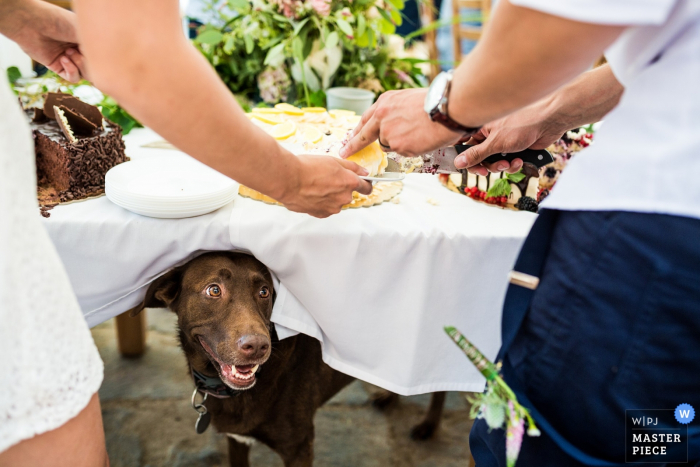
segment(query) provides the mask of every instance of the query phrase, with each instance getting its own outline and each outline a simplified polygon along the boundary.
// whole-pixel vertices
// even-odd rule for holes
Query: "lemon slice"
[[[313,144],[315,144],[322,140],[323,134],[318,128],[314,127],[307,127],[302,130],[302,135],[301,136],[304,141]]]
[[[297,129],[295,124],[291,121],[287,121],[282,123],[278,124],[271,128],[270,133],[275,139],[282,140],[286,139],[295,134]]]
[[[303,112],[310,113],[321,113],[326,112],[326,109],[322,107],[305,107],[301,109]]]
[[[330,110],[328,111],[331,116],[336,118],[347,117],[355,116],[356,114],[354,111],[338,109],[333,109],[335,110]]]
[[[349,157],[346,159],[354,162],[368,170],[370,176],[376,176],[383,173],[388,163],[386,154],[381,149],[377,142],[374,142]]]
[[[251,113],[258,114],[278,114],[282,112],[278,109],[274,108],[253,108]]]
[[[354,116],[350,116],[346,117],[346,121],[351,125],[356,126],[360,123],[362,117],[357,115],[352,115]]]
[[[283,112],[283,113],[291,115],[301,116],[305,113],[302,110],[292,105],[285,103],[280,103],[275,105],[275,109],[276,109]]]
[[[261,113],[252,113],[252,117],[261,121],[265,123],[276,125],[282,123],[283,121],[279,116],[275,114]]]

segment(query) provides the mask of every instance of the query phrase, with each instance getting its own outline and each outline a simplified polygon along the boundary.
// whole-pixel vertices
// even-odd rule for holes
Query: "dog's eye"
[[[268,288],[269,287],[263,286],[260,290],[259,292],[259,296],[262,298],[267,298],[270,296],[270,292]]]
[[[221,294],[221,290],[219,286],[217,285],[211,285],[207,287],[206,291],[207,295],[214,297],[219,297]]]

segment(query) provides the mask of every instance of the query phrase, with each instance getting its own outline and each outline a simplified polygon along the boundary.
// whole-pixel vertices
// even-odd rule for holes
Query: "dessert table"
[[[125,312],[143,300],[148,284],[164,272],[208,250],[238,250],[251,253],[270,268],[276,280],[277,297],[272,316],[281,338],[300,332],[317,338],[322,343],[324,360],[335,369],[403,395],[449,390],[482,391],[485,380],[443,332],[443,325],[455,325],[491,359],[499,349],[501,309],[508,274],[536,214],[506,210],[474,201],[444,188],[434,175],[409,173],[398,200],[369,208],[350,209],[322,220],[242,197],[213,213],[187,219],[159,219],[143,217],[120,208],[104,197],[56,207],[44,224],[63,261],[88,324],[92,326]],[[161,158],[164,164],[177,151],[141,147],[162,138],[143,128],[124,137],[130,158]]]

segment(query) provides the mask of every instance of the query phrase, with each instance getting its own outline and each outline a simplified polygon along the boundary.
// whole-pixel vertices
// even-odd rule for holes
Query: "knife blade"
[[[468,149],[471,145],[461,144],[439,149],[430,153],[423,155],[424,163],[423,172],[432,173],[458,173],[461,171],[455,167],[454,161],[457,156]],[[504,153],[494,154],[486,158],[483,162],[491,164],[503,160],[510,162],[517,158],[522,159],[524,163],[529,163],[533,165],[538,169],[554,161],[553,157],[546,149],[537,150],[527,149],[523,151],[512,153]]]

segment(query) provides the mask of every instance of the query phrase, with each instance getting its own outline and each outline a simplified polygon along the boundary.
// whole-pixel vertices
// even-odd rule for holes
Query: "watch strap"
[[[432,121],[439,123],[448,128],[456,131],[463,132],[465,137],[470,136],[478,132],[481,127],[466,127],[462,125],[450,118],[447,114],[440,111],[440,106],[436,106],[430,113],[430,117]]]

